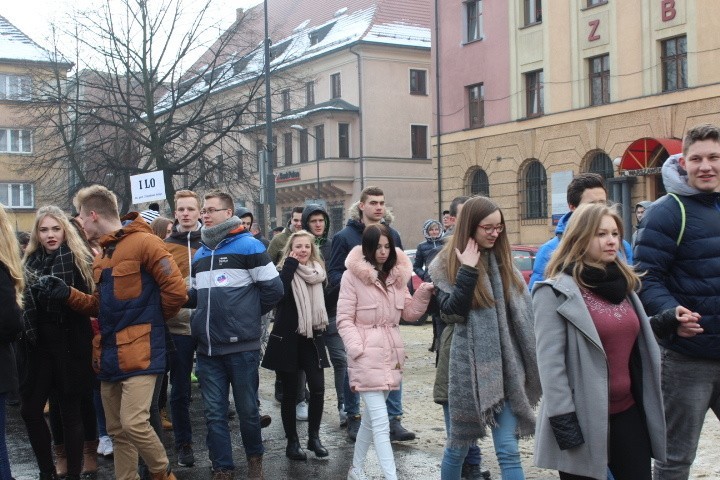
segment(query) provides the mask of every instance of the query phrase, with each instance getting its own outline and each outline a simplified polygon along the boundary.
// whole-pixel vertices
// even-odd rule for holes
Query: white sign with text
[[[163,170],[130,176],[132,199],[133,204],[162,200],[166,198]]]

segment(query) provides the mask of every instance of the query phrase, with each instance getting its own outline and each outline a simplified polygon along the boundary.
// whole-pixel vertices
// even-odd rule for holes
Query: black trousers
[[[645,421],[640,410],[636,404],[627,410],[609,416],[609,467],[615,480],[652,480],[651,467],[652,456],[650,440]],[[561,480],[602,480],[589,477],[559,472]]]

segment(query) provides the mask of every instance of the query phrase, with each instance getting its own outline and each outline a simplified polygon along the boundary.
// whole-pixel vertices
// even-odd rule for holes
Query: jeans
[[[93,388],[93,400],[98,429],[98,436],[108,436],[108,431],[107,433],[105,414],[103,406],[101,397],[100,388]]]
[[[364,402],[364,410],[356,441],[353,458],[353,467],[362,470],[363,466],[370,444],[374,443],[380,466],[386,480],[396,480],[397,476],[393,453],[390,440],[389,420],[386,403],[388,391],[368,391],[359,393]]]
[[[337,398],[337,406],[339,410],[345,402],[345,383],[347,375],[347,357],[342,339],[337,331],[336,317],[334,316],[329,318],[329,322],[326,331],[324,335],[324,339],[328,353],[329,358],[333,368],[335,389]]]
[[[502,480],[524,480],[524,473],[522,469],[516,432],[517,422],[508,402],[506,401],[501,411],[494,416],[497,425],[491,428],[496,455],[500,466]],[[453,480],[461,478],[462,465],[469,449],[469,445],[462,448],[445,448],[441,469],[441,480]]]
[[[191,400],[191,377],[196,341],[191,335],[178,335],[172,334],[175,351],[169,353],[168,359],[170,370],[170,381],[171,385],[170,400],[170,408],[176,449],[185,444],[192,444],[192,433],[189,409]]]
[[[360,394],[350,391],[349,376],[345,375],[344,386],[345,411],[349,417],[359,415],[360,411]],[[399,389],[390,391],[386,401],[387,412],[391,420],[402,416],[403,412],[402,405],[402,381]]]
[[[0,393],[0,480],[12,480],[11,472],[8,454],[6,439],[6,401],[7,393]]]
[[[464,460],[464,464],[471,465],[480,465],[482,460],[480,447],[477,445],[477,441],[475,439],[470,446],[467,454]],[[446,433],[449,437],[450,428],[449,407],[447,403],[442,404],[446,429]]]
[[[689,357],[664,347],[661,352],[662,371],[661,376],[667,431],[667,462],[654,461],[654,479],[659,480],[687,480],[691,466],[695,458],[700,435],[708,409],[712,409],[716,416],[720,420],[720,360],[704,359]]]
[[[264,454],[264,448],[262,443],[257,394],[259,383],[258,369],[260,358],[260,350],[216,356],[197,355],[197,367],[199,374],[207,428],[207,445],[214,470],[234,470],[232,455],[232,447],[227,415],[229,390],[231,385],[236,409],[240,423],[242,442],[247,456]]]

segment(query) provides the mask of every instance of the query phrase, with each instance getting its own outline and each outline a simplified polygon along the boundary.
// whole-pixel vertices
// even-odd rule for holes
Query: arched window
[[[547,218],[547,178],[545,169],[541,163],[537,160],[532,160],[525,168],[523,183],[524,189],[521,193],[522,203],[522,219],[542,219]]]
[[[477,195],[489,196],[489,182],[488,177],[486,173],[483,169],[476,169],[470,177],[469,192],[470,196]]]
[[[609,178],[613,178],[614,174],[614,170],[612,162],[610,158],[605,152],[599,152],[594,154],[590,162],[588,171],[592,173],[597,173],[601,175],[605,179]]]

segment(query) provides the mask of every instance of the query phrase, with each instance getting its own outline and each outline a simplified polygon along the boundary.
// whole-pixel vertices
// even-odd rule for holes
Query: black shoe
[[[231,408],[229,408],[227,413],[227,417],[229,420],[233,420],[235,418],[236,414],[236,412]]]
[[[349,439],[354,442],[356,440],[361,423],[361,419],[360,415],[352,415],[347,417],[347,434]]]
[[[322,445],[319,436],[320,435],[316,433],[310,435],[307,446],[308,450],[313,451],[317,457],[327,457],[329,454],[328,450]]]
[[[272,419],[270,415],[260,415],[260,424],[261,428],[267,428],[271,423]]]
[[[391,441],[408,441],[416,439],[416,434],[406,429],[402,426],[400,418],[398,417],[390,419],[390,437]]]
[[[307,456],[305,452],[301,449],[299,441],[297,437],[293,437],[295,438],[288,439],[286,450],[286,456],[293,460],[303,461],[307,460]]]
[[[195,458],[193,450],[191,444],[183,444],[177,449],[177,453],[178,465],[182,467],[192,467],[195,462]]]
[[[489,470],[482,470],[480,465],[472,465],[464,463],[462,467],[461,476],[462,479],[477,480],[491,480],[491,478]]]

